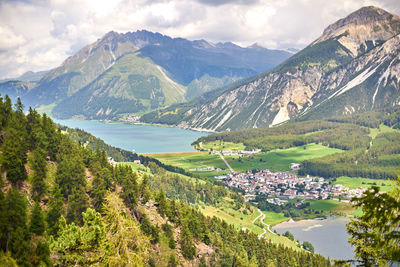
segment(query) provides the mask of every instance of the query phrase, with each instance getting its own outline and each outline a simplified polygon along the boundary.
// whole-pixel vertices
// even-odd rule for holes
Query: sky
[[[244,47],[256,43],[270,49],[303,48],[318,37],[328,25],[364,6],[375,5],[397,15],[400,14],[400,0],[336,0],[332,1],[320,0],[169,0],[11,0],[0,0],[0,79],[16,77],[27,71],[38,71],[47,70],[57,67],[67,58],[112,30],[122,33],[144,29],[175,37],[180,37],[192,40],[203,39],[213,42],[232,42]]]

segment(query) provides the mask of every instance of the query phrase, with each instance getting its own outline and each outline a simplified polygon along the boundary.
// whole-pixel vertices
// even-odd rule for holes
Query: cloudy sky
[[[191,40],[200,39],[216,42],[231,41],[245,47],[256,42],[265,47],[277,49],[294,48],[302,48],[319,36],[325,27],[363,6],[375,5],[395,14],[400,14],[400,0],[337,0],[333,1],[319,0],[164,0],[8,0],[0,0],[0,78],[15,77],[29,70],[37,71],[50,69],[58,66],[67,57],[73,54],[86,45],[93,42],[111,30],[119,32],[135,31],[142,29],[159,32],[174,37],[183,37]]]

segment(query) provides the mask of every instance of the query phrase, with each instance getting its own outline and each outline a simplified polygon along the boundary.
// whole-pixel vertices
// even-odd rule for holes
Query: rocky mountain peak
[[[260,44],[256,42],[251,45],[247,47],[249,48],[256,49],[265,49],[265,47],[264,47]]]
[[[351,25],[366,25],[380,21],[383,22],[389,22],[393,17],[399,19],[399,17],[392,14],[384,10],[374,6],[366,6],[368,7],[363,7],[344,18],[337,21],[329,26],[324,30],[323,35],[328,35],[332,32],[339,30],[344,27]]]
[[[118,37],[119,35],[118,33],[114,31],[111,31],[107,33],[102,37],[102,40],[111,40]]]
[[[326,28],[323,33],[322,36],[312,43],[312,45],[331,39],[335,38],[352,53],[353,56],[355,57],[369,50],[387,40],[400,33],[400,17],[375,6],[366,6],[352,13],[346,17],[337,21]]]

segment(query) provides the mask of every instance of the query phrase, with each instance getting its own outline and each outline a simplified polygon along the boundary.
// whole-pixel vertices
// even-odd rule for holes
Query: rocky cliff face
[[[314,44],[319,43],[332,38],[337,38],[338,41],[351,52],[351,54],[355,57],[380,44],[381,42],[389,39],[400,32],[400,18],[383,10],[373,6],[364,7],[354,12],[345,18],[338,21],[327,27],[324,31],[322,36],[312,43]]]
[[[193,102],[180,109],[179,120],[174,121],[169,115],[168,121],[163,119],[163,113],[145,115],[142,120],[173,123],[183,127],[201,128],[216,131],[263,127],[279,124],[295,117],[302,119],[313,118],[319,118],[380,108],[390,105],[399,105],[400,49],[400,18],[381,9],[374,7],[364,7],[331,25],[324,31],[323,35],[306,48],[295,55],[271,71],[258,76],[235,87],[216,92],[209,97],[205,96],[199,101]]]

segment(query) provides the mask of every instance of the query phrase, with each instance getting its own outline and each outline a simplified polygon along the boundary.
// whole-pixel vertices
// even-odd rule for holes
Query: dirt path
[[[234,172],[233,168],[230,166],[223,156],[221,152],[218,153],[220,157],[224,162],[231,172]]]
[[[262,215],[262,219],[261,217],[260,221],[263,225],[267,227],[267,230],[264,228],[262,229],[265,231],[258,236],[259,240],[266,232],[266,231],[268,231],[273,234],[276,234],[270,229],[270,225],[265,223],[264,224],[265,214],[259,209],[257,209],[260,214],[260,215],[253,220],[253,223],[255,223],[259,217],[260,218]]]

